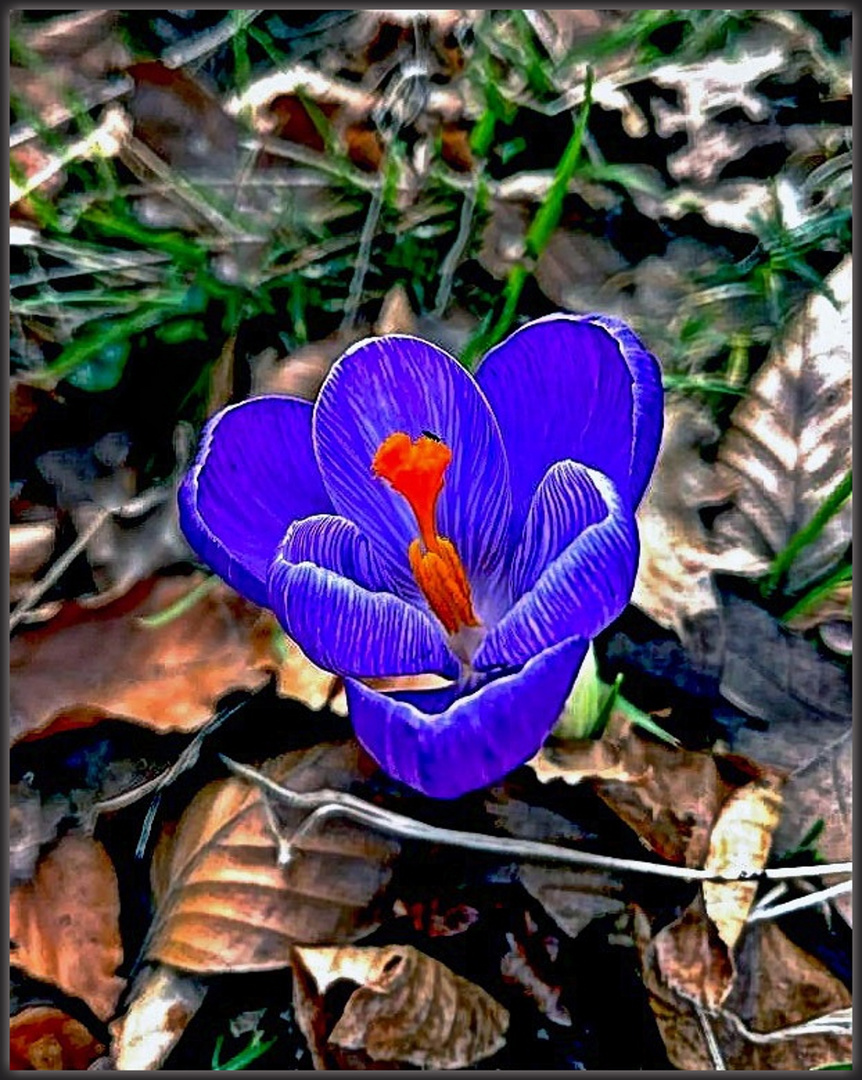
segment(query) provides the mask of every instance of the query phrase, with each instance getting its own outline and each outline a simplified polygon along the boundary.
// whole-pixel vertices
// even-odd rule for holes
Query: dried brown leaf
[[[731,991],[736,973],[736,967],[733,953],[721,939],[716,928],[707,916],[702,895],[698,895],[681,916],[659,931],[654,940],[653,945],[661,976],[666,984],[685,998],[696,1001],[711,1013],[719,1008]]]
[[[162,835],[153,863],[153,883],[157,910],[147,949],[149,958],[199,973],[274,969],[288,964],[292,945],[298,943],[351,942],[378,925],[377,902],[389,880],[391,864],[399,849],[394,841],[345,820],[329,819],[291,841],[308,812],[269,803],[257,787],[244,779],[234,778],[209,784],[193,799],[173,833]],[[294,791],[345,790],[361,779],[370,764],[354,741],[287,753],[265,764],[263,773]],[[290,859],[286,866],[279,862],[279,855],[290,844]]]
[[[82,1023],[57,1008],[46,1006],[30,1006],[10,1018],[10,1070],[86,1070],[93,1061],[104,1053],[105,1048]]]
[[[120,900],[114,868],[102,845],[87,836],[68,834],[39,863],[34,880],[14,888],[11,895],[10,936],[13,941],[12,962],[33,977],[52,983],[68,994],[82,998],[99,1018],[106,1020],[112,1015],[125,981],[115,973],[122,960],[122,946],[119,929]]]
[[[712,755],[670,747],[640,734],[617,712],[612,717],[601,740],[586,740],[544,749],[529,763],[543,782],[559,779],[572,783],[588,780],[602,800],[631,827],[647,847],[669,861],[699,867],[707,853],[710,832],[718,810],[732,786],[723,779]]]
[[[190,577],[165,577],[140,583],[119,600],[95,610],[85,610],[72,602],[47,626],[18,633],[10,645],[10,692],[13,741],[43,729],[58,717],[83,712],[91,719],[113,715],[160,730],[194,731],[210,719],[215,702],[231,689],[259,689],[269,676],[253,667],[252,631],[260,612],[224,585],[212,590],[183,614],[155,628],[141,624],[140,617],[161,613],[202,581],[201,574]]]
[[[572,1016],[560,1000],[563,990],[563,984],[549,976],[545,969],[550,966],[547,948],[543,954],[535,948],[535,925],[530,926],[529,916],[527,922],[527,941],[519,940],[513,932],[507,932],[506,939],[510,949],[501,957],[500,968],[504,982],[519,985],[536,1005],[540,1012],[552,1022],[564,1027],[572,1026]]]
[[[380,948],[296,948],[295,965],[300,974],[296,985],[314,984],[310,995],[300,992],[297,1013],[300,1026],[313,1049],[319,1041],[314,1032],[314,1014],[321,1011],[326,992],[336,981],[345,979],[359,984],[327,1038],[329,1043],[350,1050],[364,1050],[373,1061],[415,1065],[424,1068],[464,1068],[493,1054],[504,1045],[509,1015],[485,990],[456,974],[442,964],[410,946],[393,945]]]
[[[826,295],[814,294],[750,385],[748,395],[733,411],[730,428],[719,450],[719,468],[737,488],[733,508],[717,517],[714,531],[727,548],[742,547],[769,560],[782,551],[796,532],[808,523],[851,468],[851,402],[852,260],[849,255],[825,282],[837,300],[837,311]],[[801,551],[788,570],[788,589],[795,592],[832,567],[850,544],[852,510],[849,498],[813,541]]]
[[[853,760],[852,725],[848,721],[837,735],[824,736],[816,722],[808,722],[795,736],[805,738],[805,742],[794,740],[797,755],[801,755],[785,786],[783,812],[774,836],[774,848],[781,852],[795,850],[803,838],[819,820],[823,822],[823,828],[815,842],[817,853],[828,862],[850,862],[852,858],[852,794]],[[845,895],[834,898],[834,902],[847,922],[852,924],[852,896]],[[832,884],[833,878],[826,877],[823,884]]]
[[[589,868],[576,868],[564,866],[550,867],[529,863],[519,866],[518,876],[527,891],[538,901],[553,920],[568,935],[574,939],[592,920],[611,914],[620,914],[626,905],[621,898],[622,884],[607,872]]]
[[[679,1070],[712,1071],[716,1068],[704,1030],[704,1022],[709,1024],[727,1070],[809,1069],[819,1065],[851,1059],[851,1038],[833,1034],[780,1035],[783,1030],[850,1005],[850,996],[844,985],[814,958],[795,945],[770,921],[758,921],[747,928],[738,960],[738,976],[721,1013],[699,1018],[691,1001],[677,993],[664,978],[658,950],[645,914],[636,908],[634,920],[635,939],[641,956],[644,983],[670,1060]],[[737,1018],[754,1037],[745,1035],[728,1014]]]
[[[768,750],[766,758],[753,754],[756,759],[776,763],[775,753],[781,754],[781,740],[786,729],[794,725],[819,724],[843,724],[850,719],[852,708],[851,682],[847,664],[825,654],[815,642],[787,629],[759,605],[728,593],[724,606],[725,647],[720,689],[722,696],[749,715],[768,721],[775,732],[775,745]]]
[[[126,1012],[111,1024],[112,1043],[112,1055],[116,1071],[149,1071],[159,1069],[184,1032],[188,1024],[203,1003],[208,987],[204,982],[166,965],[144,967],[136,978]]]
[[[722,807],[710,837],[709,849],[704,868],[716,874],[731,876],[747,871],[758,871],[765,867],[770,851],[773,833],[778,823],[782,802],[779,779],[774,776],[766,776],[734,791]],[[729,951],[734,949],[745,926],[748,914],[757,892],[757,882],[705,882],[702,887],[706,912]]]
[[[852,1006],[852,997],[844,984],[817,959],[792,942],[775,923],[765,920],[748,927],[739,959],[740,975],[733,993],[726,1003],[726,1009],[743,1021],[745,1027],[756,1035],[777,1032]],[[735,1040],[729,1031],[725,1037],[728,1043],[727,1062],[729,1069],[776,1070],[808,1070],[818,1065],[851,1060],[852,1041],[849,1035],[811,1034],[760,1042],[737,1035]]]

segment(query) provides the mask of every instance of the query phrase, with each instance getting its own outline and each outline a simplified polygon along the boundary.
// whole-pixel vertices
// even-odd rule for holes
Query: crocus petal
[[[269,577],[269,603],[286,632],[316,665],[343,676],[364,677],[389,677],[411,674],[435,673],[454,678],[461,664],[450,650],[440,629],[422,611],[391,593],[370,590],[332,570],[308,562],[290,563],[279,553],[271,565]]]
[[[372,591],[388,591],[388,582],[371,550],[367,539],[353,522],[337,516],[320,514],[293,523],[288,529],[276,553],[276,558],[292,564],[308,562],[341,575]]]
[[[460,698],[440,713],[424,713],[407,701],[384,695],[350,679],[346,684],[349,712],[358,739],[389,775],[434,798],[454,798],[498,780],[534,754],[557,720],[587,649],[587,642],[573,638],[531,659],[521,671],[492,680],[473,693]]]
[[[267,605],[267,568],[279,543],[292,520],[333,509],[320,477],[311,442],[312,405],[305,401],[284,396],[263,396],[242,401],[217,413],[205,426],[194,464],[185,477],[178,492],[180,526],[196,555],[243,595],[260,605]]]
[[[437,508],[438,531],[453,541],[474,587],[494,578],[501,570],[510,509],[508,468],[500,432],[484,396],[470,375],[447,353],[433,345],[406,335],[367,339],[350,349],[335,363],[323,385],[314,411],[313,436],[324,483],[338,513],[355,521],[390,568],[401,596],[419,596],[408,564],[407,547],[418,534],[416,520],[405,499],[372,473],[371,463],[380,444],[394,432],[404,432],[414,439],[429,430],[443,440],[453,453]]]
[[[476,374],[500,425],[510,463],[513,504],[511,536],[518,537],[534,491],[549,467],[557,460],[574,459],[610,475],[622,494],[636,507],[649,479],[660,442],[662,423],[661,371],[655,358],[623,322],[603,315],[574,316],[557,314],[528,323],[487,354]]]
[[[633,589],[639,554],[637,527],[630,507],[607,476],[575,462],[559,462],[547,473],[530,507],[522,541],[513,563],[522,586],[533,583],[488,635],[473,660],[476,670],[520,666],[530,657],[574,635],[589,640],[624,610]]]

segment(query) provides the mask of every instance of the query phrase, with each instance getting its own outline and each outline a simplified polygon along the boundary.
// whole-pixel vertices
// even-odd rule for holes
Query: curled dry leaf
[[[188,971],[203,973],[276,969],[289,963],[291,946],[297,943],[350,942],[373,930],[380,920],[376,904],[389,880],[391,864],[400,848],[394,841],[347,821],[331,818],[293,838],[308,812],[270,802],[261,790],[245,779],[233,778],[209,784],[194,798],[173,832],[164,832],[154,856],[153,877],[156,913],[147,948],[148,957]],[[370,765],[354,741],[287,753],[268,762],[261,771],[280,784],[296,791],[345,790],[361,779]],[[279,861],[282,851],[291,855],[286,865]]]
[[[484,989],[453,973],[450,969],[411,946],[392,945],[380,948],[296,948],[294,954],[297,1019],[311,1046],[317,1068],[322,1068],[320,1046],[323,1041],[348,1050],[363,1050],[373,1061],[415,1065],[423,1068],[462,1069],[495,1053],[504,1045],[510,1015]],[[345,979],[358,984],[327,1038],[322,1038],[315,1020],[323,1009],[326,992],[336,981]]]
[[[655,938],[653,945],[662,979],[672,989],[687,999],[695,1001],[710,1012],[717,1010],[730,993],[737,970],[733,953],[722,940],[716,928],[706,915],[703,897],[700,893],[676,920],[661,929]]]
[[[208,987],[204,982],[166,965],[145,966],[136,978],[125,1014],[110,1025],[113,1039],[112,1052],[116,1071],[149,1071],[159,1069],[184,1032],[188,1024],[203,1003]]]
[[[82,1023],[57,1008],[46,1006],[30,1006],[10,1018],[10,1070],[48,1070],[55,1071],[86,1070],[94,1060],[104,1053],[105,1048]]]
[[[711,833],[708,853],[704,868],[714,873],[730,876],[746,871],[758,871],[765,867],[771,847],[773,833],[778,823],[781,807],[780,782],[776,776],[766,776],[734,791],[723,806]],[[756,882],[705,882],[702,887],[706,912],[728,949],[734,949],[743,930],[758,887]]]
[[[34,880],[12,889],[10,912],[10,937],[14,943],[11,953],[12,962],[33,977],[52,983],[68,994],[82,998],[98,1018],[105,1020],[112,1015],[125,981],[115,973],[122,960],[122,946],[119,929],[120,900],[115,870],[102,845],[87,836],[68,834],[39,862]]]
[[[809,522],[851,469],[851,406],[852,258],[848,256],[825,282],[837,302],[837,309],[826,295],[813,295],[749,386],[749,394],[732,413],[731,426],[719,450],[719,468],[737,488],[733,507],[715,520],[716,535],[729,550],[741,546],[769,560],[784,549],[793,535]],[[788,570],[788,589],[796,592],[829,569],[846,550],[851,538],[852,512],[849,498],[811,543],[801,550]]]

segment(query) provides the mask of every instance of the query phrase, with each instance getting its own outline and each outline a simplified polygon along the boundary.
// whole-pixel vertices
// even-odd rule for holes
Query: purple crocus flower
[[[360,742],[390,775],[432,797],[451,798],[496,781],[535,753],[559,716],[591,639],[623,610],[633,589],[639,550],[634,513],[653,469],[662,428],[662,390],[658,363],[626,325],[611,317],[555,315],[527,324],[486,355],[474,377],[439,347],[405,334],[366,339],[348,350],[332,367],[314,404],[288,396],[261,396],[226,408],[210,420],[179,496],[181,526],[197,555],[243,595],[273,610],[287,633],[316,665],[344,676],[351,719]],[[441,676],[436,689],[381,692],[364,681],[422,674]]]

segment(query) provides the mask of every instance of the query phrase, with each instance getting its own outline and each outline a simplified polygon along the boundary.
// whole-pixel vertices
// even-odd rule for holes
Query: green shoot
[[[243,1070],[254,1061],[264,1055],[274,1044],[277,1040],[276,1036],[265,1042],[260,1032],[255,1031],[248,1046],[226,1062],[220,1063],[220,1057],[225,1035],[218,1035],[213,1052],[211,1068],[216,1071],[232,1071]]]

